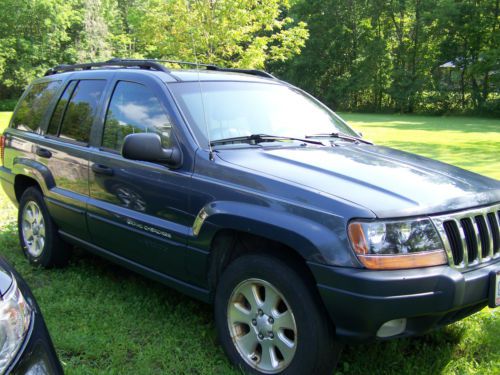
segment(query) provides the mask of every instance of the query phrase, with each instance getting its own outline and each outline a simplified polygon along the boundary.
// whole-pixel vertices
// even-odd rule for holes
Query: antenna
[[[204,125],[205,125],[208,142],[209,152],[209,158],[212,162],[214,159],[214,155],[211,143],[210,134],[206,112],[204,97],[200,77],[200,66],[197,55],[196,51],[195,40],[194,40],[192,28],[190,28],[190,33],[195,61],[197,73],[198,83],[199,88],[202,107]],[[189,4],[189,0],[186,0],[186,5],[188,13],[191,11]],[[206,63],[201,65],[206,66]]]

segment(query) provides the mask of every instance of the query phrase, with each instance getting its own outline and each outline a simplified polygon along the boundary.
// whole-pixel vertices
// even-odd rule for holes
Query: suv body
[[[220,142],[208,147],[186,106],[181,103],[184,86],[201,96],[201,106],[212,84],[223,85],[229,83],[272,85],[298,91],[286,83],[254,72],[163,70],[137,64],[137,68],[113,67],[70,69],[38,79],[26,90],[4,135],[5,150],[0,175],[3,188],[14,203],[19,204],[25,188],[38,187],[61,238],[206,302],[213,302],[226,268],[243,254],[271,254],[285,263],[289,260],[313,289],[311,293],[333,324],[336,340],[348,342],[420,334],[470,315],[488,305],[498,304],[495,286],[500,268],[500,182],[434,160],[365,142],[353,132],[342,140],[336,134],[296,140],[263,142],[258,138]],[[383,229],[401,220],[425,220],[426,229],[437,233],[442,253],[428,263],[419,263],[419,257],[394,258],[393,266],[368,263],[378,255],[359,252],[356,241],[376,229],[363,227],[384,219]],[[162,116],[162,145],[178,152],[175,163],[133,160],[119,154],[126,134],[143,130],[119,130],[125,122],[147,124]],[[151,113],[146,113],[140,103],[147,103]],[[200,111],[204,117],[216,115]],[[256,366],[253,370],[269,372]]]

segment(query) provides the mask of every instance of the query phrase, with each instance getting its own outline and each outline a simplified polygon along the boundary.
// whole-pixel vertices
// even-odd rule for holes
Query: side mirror
[[[135,134],[130,134],[125,137],[121,152],[123,157],[127,159],[154,162],[163,162],[175,166],[179,165],[181,162],[181,151],[175,146],[167,149],[162,146],[160,135],[153,133],[137,133]]]

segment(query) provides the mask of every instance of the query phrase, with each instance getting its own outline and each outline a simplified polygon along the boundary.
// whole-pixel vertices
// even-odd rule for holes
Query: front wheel
[[[264,255],[245,255],[232,262],[224,272],[217,288],[215,302],[215,317],[218,334],[223,348],[231,361],[247,373],[260,374],[328,374],[332,372],[340,356],[341,346],[335,341],[332,326],[317,298],[307,281],[285,262],[275,257]]]

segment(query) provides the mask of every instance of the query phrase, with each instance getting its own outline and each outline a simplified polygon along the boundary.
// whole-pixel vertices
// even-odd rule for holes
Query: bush
[[[2,99],[4,100],[0,100],[0,111],[13,111],[16,105],[17,101],[17,99]]]

